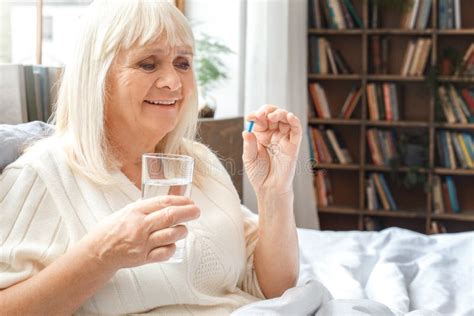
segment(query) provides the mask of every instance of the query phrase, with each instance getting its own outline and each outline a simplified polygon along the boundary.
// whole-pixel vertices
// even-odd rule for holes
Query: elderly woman
[[[194,44],[192,32],[185,18],[175,7],[161,0],[100,1],[96,0],[82,18],[84,26],[71,62],[66,66],[57,104],[54,135],[36,143],[22,156],[4,170],[0,180],[0,311],[4,314],[116,314],[148,312],[186,314],[226,314],[243,305],[260,299],[276,297],[295,284],[298,276],[298,246],[292,206],[293,200],[292,182],[302,133],[299,121],[293,114],[268,104],[246,118],[255,121],[255,132],[244,134],[244,166],[258,198],[258,224],[241,209],[239,199],[228,175],[212,152],[193,139],[197,120],[196,83],[192,67]],[[170,195],[141,200],[141,155],[149,152],[184,154],[194,157],[196,165],[191,198]],[[165,263],[175,251],[174,243],[188,235],[185,259],[182,263]],[[189,233],[182,223],[192,223]]]

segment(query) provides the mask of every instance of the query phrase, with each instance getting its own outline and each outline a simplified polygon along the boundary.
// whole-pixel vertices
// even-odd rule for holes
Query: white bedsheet
[[[278,315],[306,315],[310,314],[325,315],[474,315],[474,232],[428,236],[399,228],[392,228],[379,232],[333,232],[298,229],[301,258],[299,286],[289,290],[280,298],[263,301],[248,305],[236,311],[235,315],[253,314]]]

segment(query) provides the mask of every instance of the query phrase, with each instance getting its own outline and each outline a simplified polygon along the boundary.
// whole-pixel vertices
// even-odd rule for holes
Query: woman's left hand
[[[302,136],[302,129],[299,119],[292,113],[273,105],[265,105],[258,110],[247,115],[246,121],[254,121],[254,128],[252,133],[243,132],[244,145],[243,156],[244,166],[250,181],[257,195],[269,192],[273,194],[284,194],[292,192],[292,184],[295,172],[298,154]]]

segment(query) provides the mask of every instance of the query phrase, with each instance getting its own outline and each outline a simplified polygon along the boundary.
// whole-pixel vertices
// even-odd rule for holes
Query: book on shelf
[[[332,117],[331,114],[328,101],[324,90],[319,83],[310,83],[309,86],[309,90],[313,106],[316,113],[318,117],[323,118],[327,118],[327,119]]]
[[[344,164],[348,164],[352,163],[352,159],[350,154],[343,142],[341,137],[333,130],[331,129],[326,129],[326,134],[332,147],[336,154],[337,160],[338,158],[339,163]]]
[[[361,97],[362,92],[362,88],[357,86],[353,86],[346,98],[339,114],[339,118],[350,119]]]
[[[383,174],[379,173],[371,173],[369,179],[372,179],[375,189],[373,194],[377,194],[378,197],[381,202],[381,206],[384,210],[388,211],[392,210],[393,211],[397,210],[397,206],[394,199],[392,194]],[[372,200],[373,202],[376,198],[372,196],[367,198]]]
[[[463,59],[461,63],[461,66],[455,71],[454,75],[457,76],[461,75],[466,76],[473,76],[474,74],[474,42],[470,44],[463,57]]]
[[[408,41],[407,47],[405,51],[400,72],[401,76],[419,76],[424,74],[427,63],[428,65],[429,54],[431,49],[432,41],[430,38],[420,38],[415,41],[413,40]]]
[[[28,113],[26,99],[26,92],[25,85],[24,70],[22,65],[8,64],[2,64],[0,67],[0,112],[2,113],[0,116],[0,124],[18,124],[28,122]]]
[[[396,142],[395,131],[383,130],[372,128],[367,130],[367,141],[372,161],[376,165],[389,165],[391,161],[397,159],[398,153],[396,146]]]
[[[457,196],[457,192],[456,187],[454,181],[451,176],[446,176],[445,179],[448,191],[449,198],[449,202],[453,213],[458,213],[460,212],[460,208],[459,201]]]
[[[433,213],[436,214],[441,214],[445,212],[443,198],[442,188],[442,184],[440,176],[434,174],[433,179],[432,191],[433,205]]]
[[[326,171],[321,170],[317,170],[315,174],[315,186],[317,198],[317,206],[327,206],[333,203],[333,199],[331,183],[330,179]]]
[[[407,4],[409,8],[406,8],[402,17],[400,28],[404,29],[416,29],[421,30],[426,28],[428,24],[432,5],[432,0],[413,0]]]
[[[372,121],[386,120],[389,121],[399,121],[399,101],[398,94],[396,86],[394,83],[368,83],[366,87],[367,93],[367,102],[369,115],[369,119]]]
[[[437,149],[440,163],[444,168],[455,169],[459,166],[464,169],[474,169],[474,152],[472,134],[465,132],[458,132],[442,130],[437,132]]]
[[[314,159],[319,163],[334,163],[347,164],[352,163],[352,158],[343,140],[337,132],[331,129],[325,129],[322,127],[318,128],[311,128],[311,138],[313,150]]]
[[[309,15],[310,25],[317,28],[343,29],[362,28],[362,21],[351,0],[309,0]]]
[[[461,12],[462,8],[461,7],[461,0],[438,0],[438,24],[440,29],[462,29]]]
[[[461,89],[457,89],[452,85],[440,85],[438,88],[438,94],[440,102],[443,117],[447,122],[452,124],[457,123],[466,124],[470,123],[474,123],[474,98],[472,98],[471,89],[465,88]]]
[[[430,227],[431,233],[434,234],[442,234],[447,233],[447,230],[444,224],[440,223],[437,221],[432,221]]]
[[[330,43],[326,38],[322,37],[317,37],[311,36],[309,41],[310,51],[310,62],[309,64],[311,72],[324,75],[331,74],[348,74],[352,73],[352,71],[346,60],[343,57],[340,51],[333,49]]]

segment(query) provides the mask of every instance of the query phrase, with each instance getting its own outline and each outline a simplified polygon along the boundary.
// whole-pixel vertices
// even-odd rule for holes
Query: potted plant
[[[199,117],[213,118],[216,108],[216,101],[211,92],[220,84],[228,79],[227,68],[222,59],[223,56],[234,52],[218,40],[204,33],[200,33],[196,39],[196,46],[195,69],[197,76],[199,95]]]

